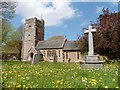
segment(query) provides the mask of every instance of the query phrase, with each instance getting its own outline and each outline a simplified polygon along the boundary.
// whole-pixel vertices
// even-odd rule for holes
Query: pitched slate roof
[[[77,46],[75,41],[66,41],[65,45],[64,46],[63,50],[79,50],[81,49]]]
[[[36,49],[50,49],[53,48],[51,49],[63,48],[64,44],[66,40],[67,39],[63,36],[56,36],[52,37],[45,41],[39,41],[36,47]]]

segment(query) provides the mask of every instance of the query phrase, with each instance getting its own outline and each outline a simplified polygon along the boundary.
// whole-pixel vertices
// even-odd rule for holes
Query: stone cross
[[[86,29],[84,32],[84,33],[88,33],[88,39],[89,49],[88,56],[93,56],[94,54],[94,50],[93,41],[93,37],[92,32],[96,32],[96,29],[92,29],[92,26],[89,26],[87,31]]]

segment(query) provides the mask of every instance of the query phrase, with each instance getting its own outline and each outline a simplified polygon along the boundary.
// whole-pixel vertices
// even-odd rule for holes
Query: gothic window
[[[47,51],[47,57],[54,57],[55,54],[56,56],[56,51],[55,50],[49,51],[51,50]]]
[[[47,57],[50,57],[51,55],[51,51],[47,51]]]
[[[64,53],[62,53],[63,57],[64,60],[65,58],[65,57]]]
[[[56,51],[54,49],[52,52],[52,56],[55,56],[56,55]]]
[[[79,54],[79,52],[77,52],[77,59],[80,59]]]
[[[59,58],[60,56],[60,50],[58,51],[59,53]]]

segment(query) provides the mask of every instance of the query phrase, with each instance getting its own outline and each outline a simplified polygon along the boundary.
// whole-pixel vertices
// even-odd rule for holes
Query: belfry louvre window
[[[54,50],[51,50],[47,51],[47,57],[54,57],[55,54],[56,56],[56,51]]]

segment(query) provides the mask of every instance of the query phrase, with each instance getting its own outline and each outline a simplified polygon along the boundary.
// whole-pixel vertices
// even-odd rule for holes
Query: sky
[[[117,12],[118,10],[118,3],[116,2],[79,2],[61,1],[60,0],[56,2],[55,0],[49,1],[51,2],[45,1],[47,2],[41,2],[37,0],[30,0],[26,2],[18,2],[17,4],[16,13],[15,11],[15,16],[11,21],[12,24],[17,28],[21,26],[21,25],[25,23],[25,19],[37,17],[38,19],[42,19],[41,18],[45,20],[45,40],[53,36],[63,35],[64,37],[65,35],[68,40],[75,40],[77,39],[77,35],[83,35],[83,28],[87,28],[90,23],[93,22],[97,22],[97,18],[98,18],[101,13],[102,15],[102,9],[105,8],[109,8],[110,12]]]

